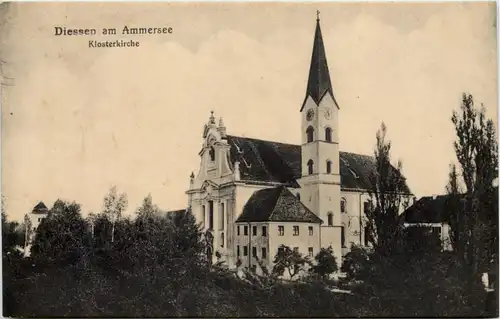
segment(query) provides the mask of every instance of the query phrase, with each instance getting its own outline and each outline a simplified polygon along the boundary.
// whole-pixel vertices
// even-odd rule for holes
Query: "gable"
[[[296,181],[301,178],[301,145],[288,144],[243,137],[227,136],[228,142],[230,146],[230,161],[233,166],[236,161],[239,161],[240,174],[241,180],[251,182],[278,183],[282,183],[290,187],[300,187]],[[370,175],[376,170],[375,157],[345,152],[340,152],[340,164],[341,186],[344,189],[352,189],[367,190],[371,189]],[[410,191],[407,186],[408,194]]]

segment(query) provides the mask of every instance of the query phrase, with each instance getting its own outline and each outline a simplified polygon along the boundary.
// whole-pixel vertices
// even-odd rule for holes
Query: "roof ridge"
[[[229,137],[254,140],[265,142],[268,142],[283,145],[290,146],[301,147],[301,144],[297,144],[291,143],[281,142],[273,140],[268,140],[259,138],[243,136],[231,135],[226,135]],[[355,155],[368,157],[372,158],[375,156],[371,155],[358,153],[346,151],[339,151],[340,154],[351,154]]]
[[[283,188],[287,188],[283,186],[277,186],[279,187],[274,187],[278,189],[281,188],[281,190],[275,200],[273,205],[271,213],[268,217],[268,220],[271,220],[272,216],[274,215],[275,211],[278,201],[281,196],[283,192]]]
[[[238,138],[255,140],[259,141],[268,142],[285,145],[296,146],[302,146],[299,144],[294,144],[282,142],[277,141],[273,140],[267,140],[259,138],[242,136],[230,135],[226,135],[229,137],[231,137]]]

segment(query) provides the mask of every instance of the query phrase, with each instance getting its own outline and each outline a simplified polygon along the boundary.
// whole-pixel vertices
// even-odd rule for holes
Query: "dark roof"
[[[403,223],[441,223],[449,221],[446,215],[448,199],[450,198],[450,195],[439,195],[437,196],[426,196],[421,198],[412,205],[405,210],[401,216]]]
[[[421,198],[405,210],[401,216],[402,221],[405,223],[438,223],[449,222],[449,217],[448,213],[451,202],[451,195],[438,195],[436,196],[426,196]],[[483,201],[493,205],[498,205],[498,187],[492,187],[492,193],[489,193],[488,199]],[[494,208],[492,212],[494,216],[497,216],[498,209]],[[463,200],[465,200],[465,194],[457,195]]]
[[[173,214],[182,213],[186,211],[186,209],[181,209],[177,210],[167,211],[164,213],[167,215]]]
[[[338,107],[338,105],[334,97],[327,62],[324,44],[322,36],[319,19],[317,19],[313,48],[309,73],[306,95],[304,103],[308,96],[312,96],[311,97],[317,105],[325,94],[329,93]],[[303,109],[302,105],[301,111]]]
[[[240,176],[243,181],[267,182],[282,183],[292,187],[298,188],[299,186],[296,180],[301,178],[301,146],[297,145],[280,143],[244,137],[226,136],[230,147],[230,162],[233,166],[236,161],[239,161]],[[342,188],[357,189],[362,189],[367,190],[371,189],[370,176],[375,170],[376,165],[374,157],[370,156],[344,152],[340,152],[340,166],[341,184]]]
[[[41,200],[33,209],[32,213],[47,213],[48,209],[45,204],[44,204]]]
[[[259,222],[266,221],[299,222],[322,223],[322,220],[308,209],[303,203],[284,186],[280,186],[278,187],[270,188],[257,191],[252,195],[245,205],[242,213],[236,222]]]

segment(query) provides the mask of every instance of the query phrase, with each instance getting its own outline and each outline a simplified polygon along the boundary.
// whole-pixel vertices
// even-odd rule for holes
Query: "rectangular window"
[[[244,226],[244,236],[247,236],[248,234],[248,226]]]
[[[283,247],[279,247],[278,249],[278,253],[282,253],[284,248]]]
[[[293,226],[293,236],[298,236],[299,234],[299,226]]]
[[[38,218],[38,222],[41,222],[41,219],[43,218]]]
[[[237,255],[239,258],[240,254],[240,247],[241,246],[237,245]]]
[[[241,235],[240,234],[240,227],[238,224],[237,229],[237,236]]]
[[[253,226],[252,229],[252,234],[253,236],[257,236],[257,226]]]
[[[342,247],[346,247],[345,244],[345,231],[344,226],[341,226],[341,245]]]
[[[213,201],[209,201],[209,229],[214,229],[214,205]]]
[[[253,257],[257,257],[257,247],[252,247],[252,255]]]
[[[278,235],[280,236],[284,236],[284,226],[278,226]]]
[[[313,247],[308,247],[308,256],[312,258],[313,256]]]
[[[268,258],[267,257],[267,251],[265,247],[262,247],[261,251],[262,249],[262,259]]]
[[[265,237],[267,236],[267,226],[262,226],[262,236]]]
[[[313,236],[313,227],[311,226],[308,227],[309,236]]]
[[[249,247],[245,246],[243,248],[243,254],[244,256],[248,256],[248,248]]]

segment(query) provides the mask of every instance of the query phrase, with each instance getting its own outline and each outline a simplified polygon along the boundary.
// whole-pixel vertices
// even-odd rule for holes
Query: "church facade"
[[[364,208],[368,205],[370,184],[369,176],[375,169],[375,159],[371,156],[342,152],[339,148],[339,120],[340,108],[335,98],[331,83],[319,19],[317,19],[313,48],[306,92],[301,105],[298,100],[297,111],[302,114],[301,125],[297,127],[302,133],[300,144],[289,144],[230,135],[222,119],[216,121],[213,112],[204,127],[203,142],[200,152],[200,166],[197,175],[191,174],[188,191],[188,205],[198,221],[213,235],[213,259],[217,255],[231,268],[241,265],[253,270],[260,261],[271,268],[273,259],[281,245],[286,245],[313,259],[320,248],[332,246],[338,265],[352,245],[367,245],[364,228]]]

